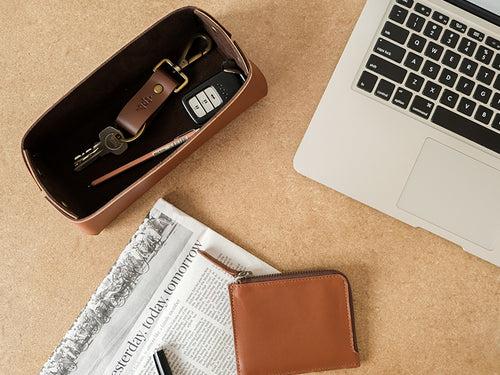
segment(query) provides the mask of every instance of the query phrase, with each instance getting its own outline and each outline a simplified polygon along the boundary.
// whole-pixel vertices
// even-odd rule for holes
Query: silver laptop
[[[500,0],[368,0],[294,159],[294,166],[300,173],[413,226],[424,228],[461,246],[467,251],[496,265],[500,264]]]

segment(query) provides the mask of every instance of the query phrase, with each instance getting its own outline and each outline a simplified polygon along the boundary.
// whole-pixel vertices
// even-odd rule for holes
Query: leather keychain
[[[208,53],[212,47],[212,41],[206,34],[196,34],[187,45],[177,65],[167,58],[160,61],[153,69],[153,74],[138,92],[131,98],[118,115],[115,123],[125,130],[133,136],[141,134],[148,120],[164,103],[172,93],[178,93],[187,85],[189,80],[187,76],[183,71],[186,67]],[[190,57],[188,55],[197,39],[203,40],[206,44],[204,49]],[[171,77],[176,76],[181,83]]]
[[[126,151],[129,143],[134,141],[142,135],[148,121],[165,102],[172,93],[178,93],[188,84],[189,80],[183,69],[209,52],[212,48],[212,40],[206,34],[195,34],[186,46],[177,64],[166,58],[160,61],[153,69],[153,74],[133,97],[127,103],[119,113],[115,122],[121,128],[132,136],[126,138],[121,131],[113,126],[109,126],[99,133],[99,141],[85,151],[75,157],[73,163],[75,171],[80,171],[106,154],[112,154],[119,155]],[[198,40],[204,41],[205,45],[203,49],[192,56],[188,56],[194,44]],[[177,77],[177,80],[172,77]]]

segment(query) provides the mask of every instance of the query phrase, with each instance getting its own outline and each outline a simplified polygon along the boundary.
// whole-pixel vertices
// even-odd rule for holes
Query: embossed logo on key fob
[[[201,125],[207,121],[217,113],[235,94],[241,87],[244,81],[243,75],[237,69],[228,69],[216,74],[189,92],[181,99],[184,107],[190,116],[197,125]]]

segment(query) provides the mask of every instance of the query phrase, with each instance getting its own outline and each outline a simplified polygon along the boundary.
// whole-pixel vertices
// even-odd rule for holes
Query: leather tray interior
[[[107,155],[78,173],[73,170],[73,157],[91,146],[98,140],[98,133],[105,127],[112,124],[121,109],[152,73],[152,69],[162,59],[167,57],[176,62],[189,39],[195,34],[205,31],[205,27],[191,7],[172,13],[122,50],[85,80],[44,115],[28,132],[23,142],[23,146],[35,173],[46,190],[53,199],[61,203],[78,218],[83,218],[93,213],[167,157],[169,152],[156,157],[96,187],[88,187],[92,180],[158,147],[195,126],[181,104],[181,97],[198,84],[220,71],[222,62],[231,56],[224,56],[221,48],[216,43],[208,54],[184,69],[189,78],[189,85],[178,94],[173,94],[155,116],[139,139],[129,145],[128,151],[119,156]]]

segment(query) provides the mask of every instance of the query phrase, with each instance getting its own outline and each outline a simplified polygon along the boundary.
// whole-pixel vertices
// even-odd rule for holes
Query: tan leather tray
[[[244,54],[228,32],[207,13],[195,7],[185,7],[170,13],[116,53],[61,99],[32,125],[22,140],[22,153],[27,166],[34,179],[49,201],[64,215],[88,234],[97,234],[119,214],[214,134],[252,104],[267,94],[267,84],[261,72]],[[149,123],[143,135],[129,146],[128,150],[119,157],[112,155],[103,158],[80,172],[74,172],[72,163],[74,156],[96,141],[99,131],[112,124],[120,110],[145,82],[156,64],[166,56],[176,62],[190,38],[197,33],[209,34],[214,42],[214,46],[208,54],[185,69],[190,84],[180,93],[172,95]],[[164,144],[178,135],[192,128],[194,124],[181,104],[182,95],[219,71],[222,61],[232,58],[247,77],[242,87],[234,97],[187,142],[178,148],[148,161],[96,187],[89,187],[89,182],[103,174],[128,162]]]

